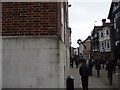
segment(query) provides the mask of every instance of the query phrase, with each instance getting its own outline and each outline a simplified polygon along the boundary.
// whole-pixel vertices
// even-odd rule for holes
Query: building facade
[[[91,36],[89,36],[86,38],[87,39],[83,41],[85,46],[83,52],[83,58],[87,60],[89,60],[91,57]]]
[[[94,26],[94,28],[92,32],[91,33],[91,57],[95,60],[96,60],[100,59],[99,55],[100,56],[99,50],[100,52],[99,45],[99,35],[98,31],[102,29],[102,27],[100,26]]]
[[[100,54],[100,59],[106,61],[111,59],[112,60],[113,60],[112,49],[111,45],[112,47],[111,43],[112,45],[112,38],[111,27],[111,23],[106,23],[106,19],[101,20],[103,21],[102,29],[98,31],[99,35],[99,46],[100,50],[99,48]]]
[[[112,30],[111,23],[107,23],[106,20],[107,19],[102,19],[102,25],[100,26],[95,26],[91,34],[91,46],[92,50],[91,48],[92,52],[92,55],[91,55],[94,59],[98,59],[104,61],[110,60],[114,60],[114,46],[113,48],[114,44],[114,34]]]
[[[79,57],[79,59],[83,59],[84,49],[83,43],[80,43],[79,46],[78,48],[77,46],[78,50],[78,54],[77,54]]]
[[[2,55],[2,88],[65,88],[66,86],[66,82],[67,72],[69,64],[69,40],[70,36],[68,34],[69,30],[68,25],[68,2],[2,2]]]
[[[113,45],[114,49],[114,59],[116,63],[119,58],[120,60],[120,1],[116,1],[115,3],[114,0],[111,4],[109,12],[108,19],[110,19],[111,23],[112,31],[114,35],[114,41]]]

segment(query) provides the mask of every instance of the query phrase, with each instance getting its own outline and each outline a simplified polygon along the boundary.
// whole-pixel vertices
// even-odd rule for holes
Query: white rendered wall
[[[108,27],[104,27],[103,29],[99,31],[99,37],[100,47],[99,45],[100,49],[100,52],[110,52],[111,51],[111,47],[110,44],[111,46],[110,41],[110,28]],[[104,43],[106,42],[107,44],[109,41],[109,48],[106,47],[105,44],[104,45],[104,50],[102,47],[102,43]],[[107,29],[109,34],[107,36],[106,31]],[[101,33],[103,33],[103,37],[101,37]]]
[[[58,37],[54,36],[42,36],[40,37],[13,37],[9,38],[3,37],[2,42],[2,76],[3,74],[2,81],[2,87],[5,88],[64,88],[65,86],[65,71],[67,56],[67,50],[63,43],[62,43]]]

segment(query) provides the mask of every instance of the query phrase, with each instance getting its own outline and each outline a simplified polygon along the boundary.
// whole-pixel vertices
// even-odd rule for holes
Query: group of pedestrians
[[[76,51],[73,57],[70,57],[70,65],[73,69],[74,62],[77,69],[79,65],[83,60],[84,62],[84,59],[80,59],[79,57],[80,56],[76,54]]]
[[[81,77],[81,79],[83,90],[88,90],[88,86],[89,76],[92,76],[92,69],[95,65],[96,73],[97,71],[97,76],[100,77],[100,71],[102,68],[101,69],[101,64],[100,60],[94,60],[90,59],[88,62],[88,65],[86,62],[88,61],[86,60],[85,59],[79,69],[79,73]],[[107,71],[107,75],[109,82],[109,84],[112,85],[112,82],[113,74],[115,70],[115,66],[111,60],[108,60],[108,62],[106,62],[106,67],[105,69],[103,65],[103,68]]]
[[[75,52],[73,59],[72,57],[70,60],[70,65],[73,69],[73,66],[74,62],[77,69],[79,65],[81,62],[81,65],[79,69],[79,73],[81,77],[82,84],[83,90],[88,90],[88,86],[89,76],[92,76],[92,70],[94,66],[96,70],[96,72],[98,77],[100,77],[100,71],[102,68],[106,70],[107,71],[107,75],[108,79],[110,85],[112,85],[113,72],[114,74],[115,72],[115,66],[113,62],[111,61],[113,60],[107,60],[105,63],[105,60],[100,60],[102,61],[98,60],[94,60],[92,59],[88,60],[88,63],[87,60],[83,59],[80,59],[78,55],[77,56]],[[106,64],[106,68],[105,66]]]
[[[101,64],[99,60],[93,61],[95,60],[91,59],[89,60],[88,61],[88,66],[90,70],[90,76],[92,76],[92,71],[94,65],[97,72],[98,77],[100,77]]]

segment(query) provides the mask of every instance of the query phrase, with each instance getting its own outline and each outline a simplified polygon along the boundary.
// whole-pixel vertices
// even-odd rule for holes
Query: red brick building
[[[68,26],[68,2],[2,2],[2,55],[2,86],[4,88],[65,88],[66,86],[67,70],[68,70],[70,55],[69,57],[70,51],[69,53],[70,45],[70,41],[71,30]]]
[[[66,38],[68,31],[69,33],[68,24],[68,3],[64,2],[30,2],[2,2],[2,36],[22,36],[39,35],[57,35],[64,41],[68,41],[67,36]]]

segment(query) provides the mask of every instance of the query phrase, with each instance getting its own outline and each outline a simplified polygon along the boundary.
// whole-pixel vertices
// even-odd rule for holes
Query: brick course
[[[15,36],[20,35],[18,36],[23,35],[53,35],[57,33],[57,3],[55,2],[2,2],[2,36]]]

